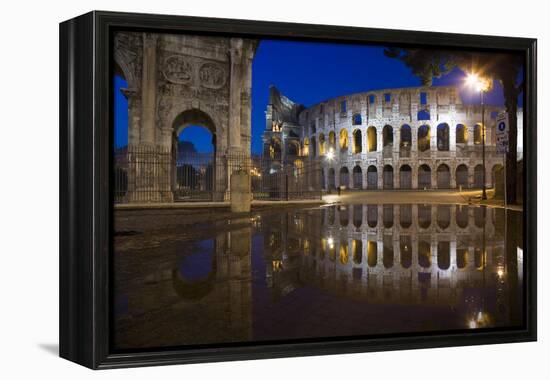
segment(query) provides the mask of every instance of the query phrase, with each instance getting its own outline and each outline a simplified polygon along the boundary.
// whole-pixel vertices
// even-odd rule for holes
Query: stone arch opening
[[[367,169],[367,188],[371,190],[377,189],[378,187],[378,176],[377,167],[373,165],[370,165]]]
[[[456,141],[455,139],[456,144],[466,144],[468,139],[467,130],[466,126],[462,124],[458,124],[456,127]]]
[[[449,141],[450,137],[449,136],[449,127],[447,123],[442,123],[437,126],[437,150],[440,151],[449,151],[449,145],[450,147]]]
[[[418,169],[418,188],[421,189],[427,189],[431,188],[431,169],[428,165],[424,164],[422,164]]]
[[[362,263],[362,240],[358,239],[354,239],[353,241],[352,239],[352,255],[354,264],[359,265]]]
[[[483,129],[481,125],[482,124],[476,124],[474,127],[474,145],[481,145],[483,141]]]
[[[322,133],[320,133],[318,137],[319,139],[319,155],[322,156],[326,154],[326,144],[325,135]]]
[[[385,235],[383,238],[383,253],[382,257],[383,265],[386,269],[393,267],[394,263],[394,252],[392,236],[390,235]]]
[[[348,148],[348,133],[347,129],[344,128],[340,130],[339,142],[340,150],[342,151],[346,151]]]
[[[400,205],[400,224],[402,228],[409,228],[412,224],[412,205],[408,204],[410,205]]]
[[[335,169],[333,168],[329,168],[328,173],[328,183],[329,189],[334,189],[336,188],[335,175]]]
[[[340,225],[343,227],[347,227],[349,223],[349,211],[347,207],[345,206],[339,206],[338,209],[339,213]]]
[[[363,218],[363,205],[354,205],[353,208],[353,223],[356,228],[360,228],[362,224]]]
[[[345,265],[348,263],[349,259],[349,250],[347,241],[341,241],[340,243],[339,256],[340,263],[343,265]]]
[[[353,168],[353,185],[354,189],[362,189],[363,185],[363,178],[361,166],[357,165]]]
[[[467,227],[468,226],[469,218],[469,208],[461,205],[457,205],[455,211],[455,215],[456,223],[458,227],[463,229]]]
[[[466,267],[468,265],[469,261],[469,253],[468,244],[461,239],[457,240],[456,259],[457,268],[462,269]]]
[[[440,164],[437,169],[437,185],[438,189],[448,189],[450,188],[451,180],[450,169],[448,165],[444,164]]]
[[[385,204],[384,206],[383,204],[382,220],[384,228],[392,228],[394,223],[394,206],[389,204]]]
[[[412,144],[412,135],[411,128],[409,125],[405,124],[401,126],[400,131],[400,144],[399,148],[400,152],[400,157],[410,157],[410,155]]]
[[[367,129],[367,151],[370,152],[376,152],[377,150],[377,132],[375,127],[372,126]]]
[[[418,205],[418,226],[421,228],[426,229],[430,227],[431,223],[431,215],[432,209],[430,205]]]
[[[409,165],[405,164],[400,167],[400,189],[412,189],[412,169]]]
[[[457,187],[461,187],[467,189],[468,187],[468,169],[466,165],[465,164],[461,164],[459,165],[458,165],[455,172],[456,182]]]
[[[371,228],[373,228],[377,226],[378,216],[378,206],[376,205],[367,205],[367,225]]]
[[[329,149],[331,149],[335,150],[336,146],[336,142],[335,133],[334,131],[330,131],[328,135],[328,141]]]
[[[172,158],[174,162],[172,166],[172,188],[174,199],[187,201],[198,200],[212,200],[220,198],[225,191],[222,181],[216,189],[216,154],[218,150],[215,124],[211,117],[203,111],[196,109],[189,109],[177,115],[172,124],[173,135],[172,142]],[[280,154],[280,142],[273,140],[269,150],[273,149],[273,154]]]
[[[389,125],[385,125],[383,128],[382,132],[383,148],[393,146],[393,127]]]
[[[423,152],[430,150],[430,129],[428,125],[423,125],[418,128],[417,138],[418,136],[417,143],[418,151]]]
[[[344,166],[340,170],[340,186],[342,186],[346,188],[349,188],[349,172],[348,168]]]
[[[402,267],[406,269],[410,268],[412,264],[412,241],[411,236],[405,235],[400,235],[400,262]]]
[[[444,230],[448,228],[450,226],[451,218],[451,206],[445,205],[438,205],[436,211],[437,224],[440,228]]]
[[[474,167],[474,181],[473,186],[476,188],[481,188],[483,187],[484,173],[483,175],[484,171],[483,165],[479,164]]]
[[[431,265],[431,247],[430,242],[423,240],[419,240],[418,243],[418,262],[421,268],[429,268]]]
[[[375,267],[377,264],[378,249],[377,242],[375,241],[369,240],[367,243],[367,263],[369,267]]]
[[[309,156],[309,140],[306,136],[303,141],[302,155],[305,156]]]
[[[299,142],[295,140],[291,140],[287,142],[287,155],[290,156],[297,156],[299,155],[300,147]]]
[[[385,165],[383,168],[383,188],[386,189],[393,189],[394,187],[394,180],[393,182],[394,174],[393,167],[390,165]]]
[[[450,242],[448,241],[439,241],[437,247],[437,264],[440,270],[445,270],[449,269],[450,265]]]
[[[357,129],[356,128],[353,132],[353,147],[352,151],[355,155],[362,152],[362,134],[361,130]]]

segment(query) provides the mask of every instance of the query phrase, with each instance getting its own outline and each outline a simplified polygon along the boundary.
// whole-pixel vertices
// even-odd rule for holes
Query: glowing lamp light
[[[500,268],[497,270],[497,274],[499,278],[502,278],[504,275],[504,270]]]
[[[467,84],[472,87],[478,92],[485,91],[487,91],[489,87],[489,83],[487,79],[485,78],[480,77],[478,74],[474,73],[468,73],[466,79],[466,84]]]
[[[329,160],[329,161],[334,159],[334,152],[333,148],[330,148],[326,155],[327,160]]]
[[[328,238],[327,243],[328,241],[329,248],[333,248],[334,244],[334,242],[333,238],[329,237],[331,238]]]
[[[475,320],[470,320],[469,323],[469,328],[471,329],[475,329],[477,326],[477,324]]]

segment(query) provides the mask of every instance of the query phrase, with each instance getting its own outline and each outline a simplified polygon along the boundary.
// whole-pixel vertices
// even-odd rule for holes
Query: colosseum
[[[498,114],[504,111],[503,107],[484,106],[485,134],[482,127],[482,105],[464,105],[457,86],[415,87],[377,90],[337,97],[306,107],[289,99],[271,85],[269,102],[266,112],[266,129],[263,135],[263,154],[271,158],[275,166],[292,164],[302,168],[305,161],[316,159],[322,163],[321,188],[328,190],[339,187],[353,189],[462,189],[481,188],[485,176],[485,185],[489,188],[499,184],[502,179],[503,155],[496,152],[495,120]],[[518,114],[518,160],[522,155],[522,110]],[[486,170],[484,177],[482,154],[484,133]]]

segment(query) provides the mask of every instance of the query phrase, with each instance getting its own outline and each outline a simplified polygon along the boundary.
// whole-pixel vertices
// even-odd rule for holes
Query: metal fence
[[[307,157],[285,157],[285,164],[280,160],[258,156],[242,154],[223,154],[184,152],[174,153],[167,149],[143,147],[131,147],[115,151],[114,174],[114,198],[116,203],[141,202],[157,202],[226,201],[230,199],[230,182],[231,174],[236,171],[246,171],[251,176],[251,191],[254,199],[272,200],[319,199],[322,194],[322,169],[318,160]]]

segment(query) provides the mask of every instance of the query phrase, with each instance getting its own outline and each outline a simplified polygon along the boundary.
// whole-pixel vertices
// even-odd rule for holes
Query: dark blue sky
[[[414,86],[420,85],[420,79],[412,75],[409,69],[402,62],[384,56],[383,47],[359,45],[273,40],[262,40],[254,58],[252,74],[252,153],[261,153],[261,135],[265,127],[265,112],[269,94],[269,85],[273,84],[286,96],[296,102],[309,106],[321,101],[342,95],[378,89]],[[127,144],[127,104],[119,89],[126,85],[122,78],[115,77],[115,145],[119,147]],[[456,68],[453,72],[439,79],[434,79],[434,85],[460,85],[463,102],[467,104],[479,104],[479,94],[463,86],[465,74]],[[203,127],[188,128],[180,135],[180,139],[192,141],[200,152],[212,151],[210,134]],[[486,104],[503,105],[502,87],[496,82],[493,89],[486,97]]]

